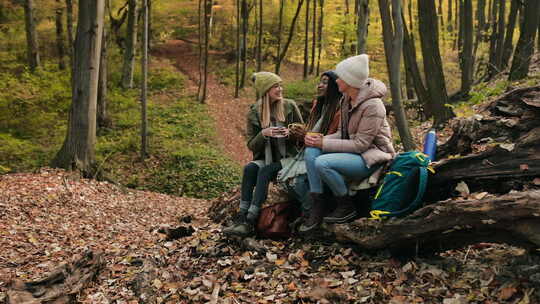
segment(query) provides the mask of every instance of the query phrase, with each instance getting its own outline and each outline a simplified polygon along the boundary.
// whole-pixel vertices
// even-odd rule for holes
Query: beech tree
[[[310,0],[306,0],[305,22],[304,33],[304,46],[303,67],[303,80],[307,79],[308,71],[309,54],[308,49],[309,35],[308,37],[309,29],[309,24]]]
[[[404,37],[403,48],[404,58],[404,62],[405,68],[407,72],[411,76],[415,92],[418,99],[417,102],[422,105],[423,114],[427,117],[433,116],[433,111],[431,108],[430,98],[427,90],[423,82],[419,67],[418,68],[415,43],[413,32],[407,29],[407,25],[406,22],[403,22]],[[402,14],[402,19],[405,19]]]
[[[303,4],[304,0],[299,0],[295,14],[291,23],[287,40],[283,48],[280,52],[278,57],[277,57],[276,61],[275,74],[279,74],[281,63],[285,57],[293,37],[296,26],[296,23]]]
[[[418,1],[418,5],[419,19],[418,17],[420,38],[424,67],[424,74],[430,79],[426,82],[430,100],[431,106],[435,120],[434,124],[438,126],[454,116],[452,110],[447,106],[448,102],[448,98],[439,47],[438,32],[437,17],[433,1]]]
[[[147,89],[148,67],[148,41],[149,19],[148,0],[142,0],[143,21],[142,36],[142,43],[141,45],[142,49],[141,68],[142,72],[141,87],[141,159],[145,159],[148,154],[148,138],[147,115]]]
[[[263,26],[263,1],[259,0],[258,11],[259,15],[258,16],[259,23],[258,21],[257,45],[256,60],[256,69],[257,71],[261,71],[262,59],[262,48]]]
[[[122,75],[121,86],[124,88],[133,88],[133,77],[135,57],[135,51],[137,40],[137,0],[128,0],[128,12],[126,32],[126,36],[124,50],[124,55],[122,69]]]
[[[73,4],[72,0],[66,0],[66,21],[68,49],[68,53],[70,58],[70,64],[73,69],[74,62],[73,64],[73,45],[74,41],[73,36]]]
[[[236,41],[235,45],[236,49],[235,68],[235,86],[234,97],[237,98],[239,97],[240,81],[240,62],[241,52],[240,43],[241,45],[240,39],[241,35],[240,34],[241,30],[240,29],[240,0],[236,0],[235,2],[236,12],[236,19],[235,17],[236,25]]]
[[[320,62],[322,50],[322,39],[323,31],[324,11],[324,0],[319,0],[319,6],[320,10],[319,17],[317,33],[317,46],[318,52],[317,63],[316,74],[319,75],[320,73]]]
[[[473,21],[472,0],[460,0],[463,4],[463,9],[461,14],[460,23],[461,24],[460,29],[463,42],[462,46],[460,49],[460,61],[462,77],[461,78],[461,88],[460,93],[463,95],[468,95],[472,85],[473,79],[474,53],[473,55]]]
[[[58,65],[60,70],[65,70],[65,65],[64,58],[65,54],[63,26],[63,13],[64,9],[61,4],[61,0],[56,0],[55,16],[56,38],[56,44],[58,59]]]
[[[509,16],[506,30],[505,39],[502,50],[501,66],[501,70],[506,68],[508,66],[508,62],[511,57],[513,49],[513,40],[515,27],[517,19],[518,10],[519,4],[520,6],[519,0],[511,0],[511,4]]]
[[[524,20],[521,27],[520,36],[516,46],[509,77],[510,81],[521,79],[527,76],[531,59],[534,49],[534,43],[536,32],[538,28],[540,20],[540,1],[534,0],[524,0]]]
[[[37,36],[36,27],[34,16],[34,0],[24,0],[23,4],[25,15],[25,26],[27,45],[27,56],[29,67],[32,72],[41,65],[40,60],[39,48]]]
[[[401,100],[401,77],[400,69],[403,44],[403,26],[401,0],[392,0],[392,15],[390,16],[389,4],[387,0],[379,0],[379,6],[383,28],[383,35],[386,58],[388,70],[390,77],[390,85],[392,97],[392,104],[401,140],[406,151],[413,150],[415,146],[408,124]]]
[[[366,53],[367,43],[366,39],[367,39],[368,28],[369,24],[369,0],[358,0],[357,21],[357,53],[360,54]]]
[[[74,61],[72,91],[72,101],[68,121],[68,127],[66,137],[62,146],[52,162],[53,167],[59,167],[69,170],[79,170],[86,176],[90,176],[93,170],[95,159],[96,125],[96,108],[101,46],[103,28],[104,0],[79,0],[77,31],[74,46]]]
[[[108,92],[107,88],[108,74],[108,53],[107,32],[104,26],[103,30],[101,46],[101,52],[99,70],[99,74],[97,104],[97,125],[98,131],[103,128],[108,128],[112,126],[112,122],[108,114],[107,105],[107,96]]]

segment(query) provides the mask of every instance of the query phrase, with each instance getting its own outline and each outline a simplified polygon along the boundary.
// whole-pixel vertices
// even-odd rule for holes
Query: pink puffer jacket
[[[387,90],[386,86],[379,80],[368,78],[365,83],[360,89],[359,94],[355,101],[343,101],[341,108],[342,113],[341,118],[349,117],[348,129],[349,139],[341,139],[341,127],[336,133],[328,135],[323,138],[323,152],[344,152],[360,154],[364,159],[368,167],[391,160],[396,154],[392,144],[392,136],[390,127],[386,117],[386,110],[381,98],[386,94]]]

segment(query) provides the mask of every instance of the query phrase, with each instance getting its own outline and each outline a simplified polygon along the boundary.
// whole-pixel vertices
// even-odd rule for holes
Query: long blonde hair
[[[285,122],[284,105],[283,97],[272,103],[270,102],[270,98],[267,92],[261,99],[260,106],[261,124],[262,128],[266,128],[270,126],[271,122],[271,118],[274,117],[277,121],[281,122]]]

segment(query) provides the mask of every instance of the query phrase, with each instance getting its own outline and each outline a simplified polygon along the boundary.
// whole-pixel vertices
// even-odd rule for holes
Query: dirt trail
[[[229,88],[219,83],[215,76],[210,71],[208,80],[207,103],[210,107],[209,113],[213,118],[216,124],[216,133],[219,144],[228,155],[232,159],[240,164],[244,164],[250,160],[252,156],[246,146],[244,137],[246,121],[246,114],[249,106],[254,100],[247,97],[233,98],[233,91]],[[188,77],[186,87],[188,94],[196,95],[197,91],[198,69],[198,57],[196,51],[196,46],[181,40],[171,40],[163,44],[157,46],[152,50],[152,55],[157,57],[170,59],[179,70]]]

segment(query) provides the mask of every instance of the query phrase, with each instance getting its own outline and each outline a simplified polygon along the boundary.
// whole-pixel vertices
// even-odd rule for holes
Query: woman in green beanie
[[[247,236],[254,232],[254,226],[258,218],[261,206],[267,197],[269,183],[276,178],[277,174],[283,167],[283,163],[291,160],[297,153],[295,138],[289,137],[288,125],[292,123],[303,123],[300,112],[294,101],[282,97],[283,90],[281,85],[282,81],[278,75],[270,72],[259,72],[252,75],[257,97],[257,101],[251,106],[247,116],[247,145],[253,154],[253,160],[244,167],[241,190],[240,210],[232,225],[223,229],[224,234]]]

